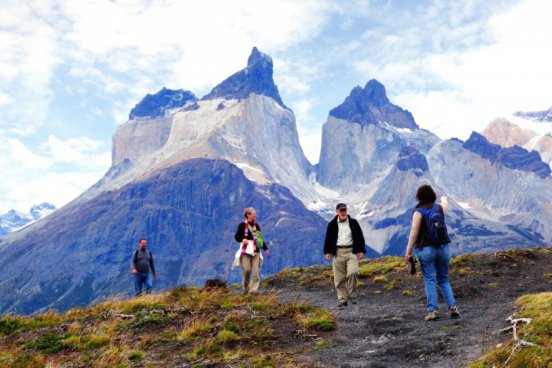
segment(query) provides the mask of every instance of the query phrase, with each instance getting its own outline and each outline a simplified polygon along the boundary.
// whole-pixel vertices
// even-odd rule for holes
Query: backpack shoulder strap
[[[439,212],[442,217],[444,218],[444,210],[442,206],[442,205],[439,204],[438,207]]]

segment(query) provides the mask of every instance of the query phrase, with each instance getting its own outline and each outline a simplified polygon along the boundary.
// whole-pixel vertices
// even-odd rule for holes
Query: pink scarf
[[[249,226],[248,222],[249,221],[245,220],[245,226],[244,237],[242,245],[242,249],[241,254],[245,254],[248,242]],[[254,255],[256,255],[257,245],[257,233],[256,224],[254,221],[252,231],[254,250]]]

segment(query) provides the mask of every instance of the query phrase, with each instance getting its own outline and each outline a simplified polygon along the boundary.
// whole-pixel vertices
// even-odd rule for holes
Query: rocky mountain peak
[[[387,96],[385,86],[378,81],[374,79],[368,81],[363,91],[361,90],[364,98],[365,98],[375,106],[380,107],[390,103],[390,102]]]
[[[188,104],[192,104],[197,101],[197,97],[192,92],[182,89],[174,90],[163,87],[161,90],[154,94],[148,94],[130,111],[129,120],[138,119],[165,117],[170,111],[170,110],[182,107]]]
[[[246,68],[234,74],[215,87],[211,92],[203,97],[202,100],[208,100],[217,98],[234,99],[245,99],[252,93],[268,96],[275,100],[280,106],[285,107],[285,106],[279,94],[278,88],[274,82],[273,77],[273,63],[271,57],[260,51],[254,46],[248,59],[248,63]]]
[[[482,134],[473,132],[469,139],[463,145],[464,148],[479,155],[484,158],[494,162],[498,162],[509,168],[513,169],[533,172],[543,178],[549,177],[552,172],[549,165],[542,161],[540,154],[536,151],[529,151],[519,146],[515,146],[504,148],[497,144],[490,143]]]
[[[500,151],[501,147],[500,145],[492,143],[484,136],[476,132],[472,132],[471,136],[469,138],[463,145],[464,148],[494,162],[496,160],[497,154]]]
[[[378,81],[373,79],[368,82],[364,88],[358,86],[353,89],[343,103],[330,111],[330,115],[337,118],[346,120],[363,125],[372,124],[377,124],[381,122],[385,122],[393,126],[400,128],[417,129],[418,127],[411,113],[391,103],[387,96],[385,86]]]
[[[2,236],[19,229],[55,211],[56,207],[49,203],[44,202],[40,204],[32,206],[29,213],[23,213],[12,209],[12,210],[0,215],[0,236]]]
[[[513,114],[516,116],[530,120],[536,121],[539,122],[552,122],[552,108],[551,106],[548,110],[532,112],[523,112],[519,111]]]
[[[525,129],[503,118],[497,118],[490,122],[482,133],[488,140],[504,147],[515,146],[513,145],[523,146],[529,142],[533,138],[538,134],[530,129]]]
[[[253,47],[252,51],[249,57],[248,56],[248,61],[247,68],[251,69],[254,68],[264,69],[268,71],[273,69],[273,65],[272,58],[268,55],[260,51],[259,51],[257,47]]]
[[[397,168],[401,171],[405,171],[412,170],[417,177],[419,177],[429,170],[428,162],[425,156],[419,151],[415,148],[411,146],[404,146],[399,153],[399,157],[397,163]]]

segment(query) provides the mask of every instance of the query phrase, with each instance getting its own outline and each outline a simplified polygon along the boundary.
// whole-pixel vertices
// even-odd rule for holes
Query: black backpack
[[[445,222],[444,215],[436,203],[432,208],[428,210],[420,208],[418,208],[415,210],[421,213],[426,224],[427,234],[430,245],[434,245],[437,246],[450,243],[451,242]],[[421,247],[425,244],[420,244]]]
[[[137,257],[139,250],[136,250],[134,254],[133,255],[132,259],[133,263],[135,263],[137,259]],[[150,257],[150,259],[154,258],[152,256],[152,252],[148,250]]]

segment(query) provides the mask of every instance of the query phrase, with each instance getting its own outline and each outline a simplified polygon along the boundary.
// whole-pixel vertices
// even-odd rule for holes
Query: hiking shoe
[[[348,304],[346,301],[344,302],[339,302],[338,304],[338,308],[341,308],[339,309],[346,307]]]
[[[437,309],[427,313],[425,317],[424,318],[425,321],[431,321],[438,320],[439,318]]]
[[[454,305],[449,308],[449,310],[451,318],[459,318],[460,316],[460,314],[457,307]]]

